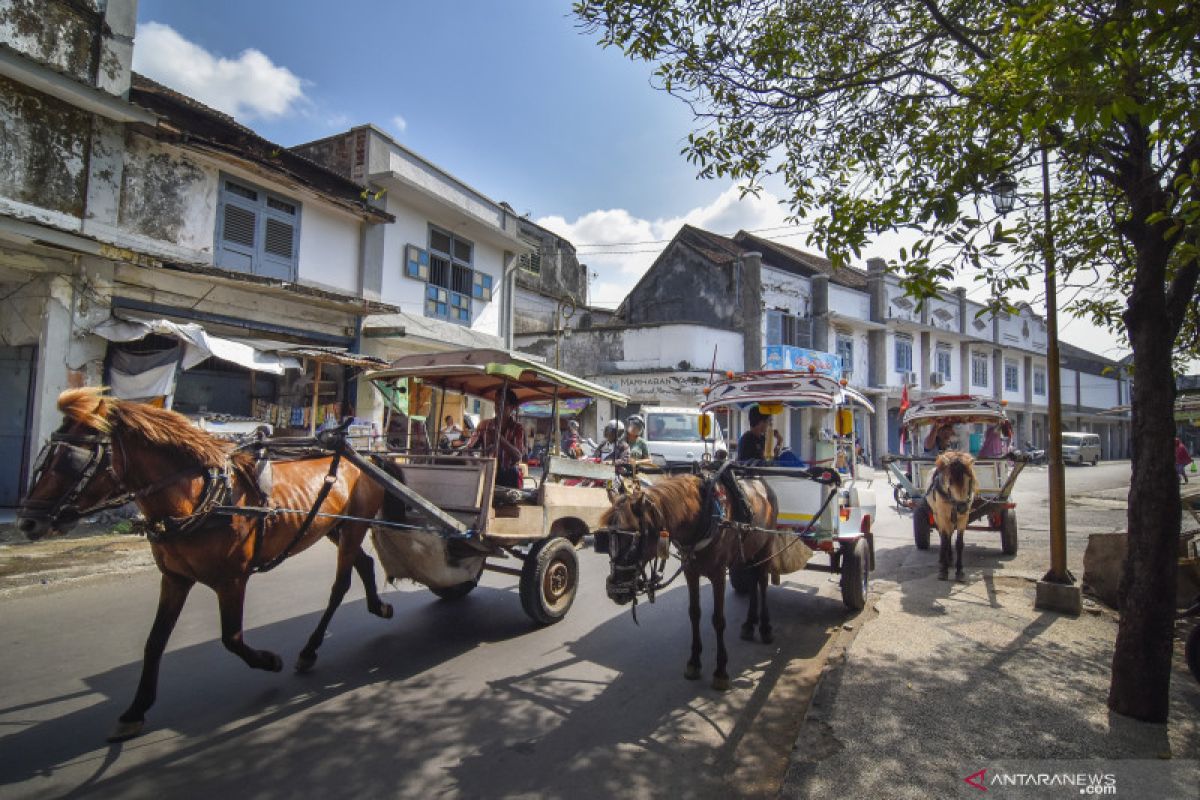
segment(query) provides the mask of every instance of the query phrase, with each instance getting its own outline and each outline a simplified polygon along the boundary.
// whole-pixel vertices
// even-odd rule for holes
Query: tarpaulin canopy
[[[554,411],[551,400],[536,400],[523,403],[519,406],[519,415],[531,418],[550,418],[554,416]],[[576,416],[587,408],[591,402],[591,398],[573,398],[559,401],[558,406],[559,416],[564,418]]]
[[[164,319],[127,319],[112,317],[93,328],[92,333],[113,342],[139,341],[152,333],[181,341],[185,350],[179,364],[185,370],[194,367],[211,356],[257,371],[280,375],[287,369],[300,369],[302,365],[296,358],[263,351],[245,342],[214,336],[195,323],[178,323]]]

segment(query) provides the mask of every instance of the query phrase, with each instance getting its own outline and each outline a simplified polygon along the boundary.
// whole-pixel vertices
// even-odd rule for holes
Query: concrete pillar
[[[886,262],[880,258],[871,258],[867,260],[868,272],[867,280],[870,305],[870,320],[876,322],[884,322],[886,311],[886,295],[884,279],[886,272]]]
[[[877,469],[882,466],[881,459],[883,455],[887,454],[889,449],[888,430],[888,402],[885,396],[880,395],[874,399],[875,407],[872,436],[872,444],[873,464]]]
[[[829,276],[816,275],[811,278],[812,292],[812,305],[811,312],[813,328],[813,337],[812,341],[813,349],[820,351],[832,352],[833,348],[830,346],[829,301]]]
[[[96,74],[96,85],[99,89],[127,99],[131,81],[132,57],[137,15],[137,0],[108,0],[104,5],[104,26],[107,30],[103,31]]]
[[[735,267],[741,271],[738,279],[739,293],[739,308],[742,320],[744,366],[748,370],[758,370],[763,361],[763,317],[761,272],[762,256],[760,252],[745,252]]]
[[[1018,440],[1019,446],[1023,448],[1026,441],[1033,441],[1033,416],[1034,412],[1033,401],[1033,362],[1031,356],[1027,355],[1023,357],[1023,368],[1022,372],[1023,382],[1023,400],[1025,412],[1022,421],[1022,428]]]
[[[1004,384],[1004,374],[1003,370],[1004,364],[1004,355],[1002,350],[997,348],[992,350],[992,361],[993,363],[992,376],[993,397],[998,400],[1003,398]]]

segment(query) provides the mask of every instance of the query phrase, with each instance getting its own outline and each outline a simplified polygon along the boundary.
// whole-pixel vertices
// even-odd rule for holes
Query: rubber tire
[[[736,594],[742,596],[749,595],[755,585],[755,570],[743,565],[732,565],[729,569],[729,579],[730,585]]]
[[[430,591],[440,599],[449,602],[458,600],[467,596],[478,584],[483,568],[481,563],[480,571],[473,580],[467,581],[448,587],[442,587],[438,588],[430,587]]]
[[[1097,466],[1098,462],[1098,456],[1094,457],[1091,463],[1092,468],[1093,467]]]
[[[893,495],[895,503],[898,508],[908,507],[910,500],[908,493],[902,486],[895,486],[893,489]]]
[[[929,518],[930,511],[927,503],[922,499],[913,507],[913,523],[914,539],[916,546],[919,550],[929,550],[930,544],[931,524]]]
[[[579,567],[574,545],[565,537],[554,537],[539,541],[533,545],[525,559],[519,584],[519,593],[523,610],[537,625],[546,626],[558,622],[566,615],[574,601],[578,589]],[[558,592],[557,598],[548,598],[543,588],[547,581],[566,581],[554,590]]]
[[[1192,629],[1186,641],[1185,648],[1185,660],[1194,678],[1200,683],[1200,623],[1197,623]]]
[[[870,562],[869,546],[865,538],[856,539],[852,549],[844,554],[841,560],[841,586],[843,603],[851,610],[857,611],[864,608],[869,590]]]
[[[1006,509],[1002,514],[1001,526],[1000,530],[1002,551],[1004,555],[1016,555],[1019,547],[1017,518],[1014,509]]]

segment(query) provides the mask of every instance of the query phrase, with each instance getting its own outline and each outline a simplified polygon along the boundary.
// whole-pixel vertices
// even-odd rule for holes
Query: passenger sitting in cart
[[[617,461],[622,454],[628,454],[628,443],[624,440],[625,428],[624,424],[618,419],[612,419],[607,422],[603,430],[603,440],[597,447],[593,456],[603,461]]]
[[[774,444],[770,459],[765,455],[766,439],[766,433],[770,420],[770,415],[761,412],[758,407],[754,405],[749,412],[750,428],[742,434],[738,442],[737,461],[747,462],[773,460],[777,456],[782,444],[782,438],[778,430],[774,431]]]
[[[493,418],[482,421],[464,447],[467,450],[479,449],[486,455],[491,455],[495,450],[498,466],[495,485],[521,489],[523,484],[519,465],[526,451],[524,427],[517,421],[518,402],[514,393],[510,389],[505,395],[503,424],[500,428],[501,434],[497,449],[495,435],[497,420]],[[499,405],[499,391],[494,401]]]
[[[561,452],[563,456],[574,459],[578,459],[583,457],[583,449],[579,433],[580,427],[578,421],[574,420],[569,420],[566,424],[566,429],[561,438]]]
[[[1007,454],[1009,448],[1005,444],[1001,434],[1001,428],[999,424],[993,424],[988,426],[985,436],[978,454],[979,458],[987,459],[992,458],[1001,458]]]
[[[958,449],[958,440],[953,423],[943,422],[933,425],[924,442],[924,450],[926,455],[936,456],[945,451]]]

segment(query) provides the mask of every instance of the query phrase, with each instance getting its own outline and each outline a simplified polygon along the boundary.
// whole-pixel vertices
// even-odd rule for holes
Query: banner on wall
[[[810,366],[820,373],[841,380],[843,369],[840,356],[832,353],[785,345],[769,345],[764,348],[763,364],[765,370],[785,370],[808,371]]]

